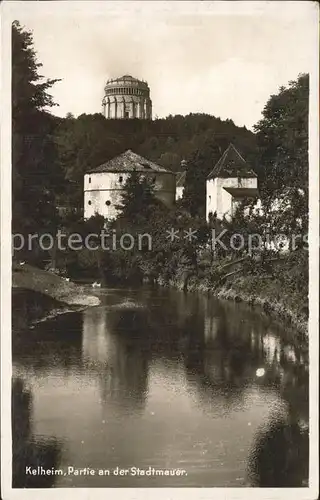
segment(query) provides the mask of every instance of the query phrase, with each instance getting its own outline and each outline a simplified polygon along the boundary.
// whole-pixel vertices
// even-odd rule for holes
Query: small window
[[[110,204],[112,203],[108,200],[104,203],[108,206],[112,205]]]
[[[91,177],[89,177],[89,181],[87,182],[91,183]]]
[[[152,182],[155,183],[156,181],[156,177],[153,177]]]
[[[123,182],[123,178],[121,175],[119,178],[119,183],[122,183]]]
[[[91,201],[89,199],[88,204],[89,205],[91,205]]]

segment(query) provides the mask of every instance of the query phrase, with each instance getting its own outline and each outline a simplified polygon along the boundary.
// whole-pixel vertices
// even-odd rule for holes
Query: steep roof
[[[184,187],[186,178],[186,171],[181,171],[183,172],[177,172],[176,175],[176,187]]]
[[[246,178],[257,177],[256,173],[251,169],[238,151],[233,144],[230,144],[219,160],[216,164],[211,172],[206,179],[213,179],[217,177],[225,178],[232,177],[242,177]]]
[[[148,173],[153,172],[158,172],[174,174],[170,170],[158,165],[139,155],[128,149],[127,151],[118,156],[95,168],[88,171],[92,173],[115,172],[134,172],[132,171]]]

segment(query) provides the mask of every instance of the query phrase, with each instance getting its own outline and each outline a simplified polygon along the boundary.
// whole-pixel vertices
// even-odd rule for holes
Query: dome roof
[[[132,83],[140,85],[144,87],[147,86],[147,82],[144,81],[134,77],[131,75],[127,74],[120,77],[110,79],[105,83],[108,85],[117,84],[118,82],[125,81],[131,84]]]

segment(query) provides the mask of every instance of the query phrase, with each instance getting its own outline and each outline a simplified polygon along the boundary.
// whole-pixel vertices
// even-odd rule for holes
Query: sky
[[[153,106],[153,116],[164,117],[170,114],[208,113],[223,119],[232,119],[237,125],[251,128],[261,117],[261,113],[269,97],[302,73],[311,72],[316,48],[314,22],[316,13],[312,2],[145,2],[120,1],[116,2],[21,2],[11,15],[32,32],[38,59],[43,65],[40,72],[47,78],[61,78],[51,92],[59,106],[51,111],[62,117],[69,112],[75,115],[100,112],[104,85],[108,78],[127,74],[149,81]]]

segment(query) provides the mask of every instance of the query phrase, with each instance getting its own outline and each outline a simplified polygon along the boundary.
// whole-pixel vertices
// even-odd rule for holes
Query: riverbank
[[[187,280],[182,276],[177,276],[173,279],[166,281],[161,278],[157,282],[162,286],[168,286],[191,292],[204,292],[221,299],[243,302],[253,306],[261,307],[264,313],[275,318],[285,322],[297,330],[301,335],[301,339],[307,339],[308,335],[308,318],[305,301],[301,299],[300,292],[286,291],[279,280],[272,280],[259,276],[233,276],[226,280],[220,285],[214,285],[207,279],[192,275]]]
[[[308,333],[307,299],[303,301],[300,290],[287,290],[280,279],[271,279],[257,275],[245,275],[231,276],[219,285],[214,285],[210,279],[193,275],[189,276],[187,281],[183,273],[167,281],[160,277],[156,282],[162,286],[168,286],[192,292],[203,292],[208,293],[218,298],[248,303],[253,306],[259,306],[265,314],[278,318],[293,327],[306,338]],[[23,302],[21,298],[29,293],[30,299],[26,306],[31,312],[31,323],[36,322],[56,316],[63,313],[82,310],[87,307],[99,305],[101,300],[95,295],[89,295],[85,287],[66,280],[52,273],[25,264],[21,266],[17,265],[13,268],[12,279],[13,295],[19,297],[14,305],[15,310],[20,310]]]
[[[42,270],[27,264],[14,264],[12,271],[12,291],[13,309],[14,313],[18,312],[23,321],[15,321],[17,315],[13,313],[13,324],[19,327],[46,319],[68,312],[78,311],[91,306],[95,306],[100,304],[100,299],[94,295],[88,294],[86,289],[82,286],[69,281],[50,272]]]

